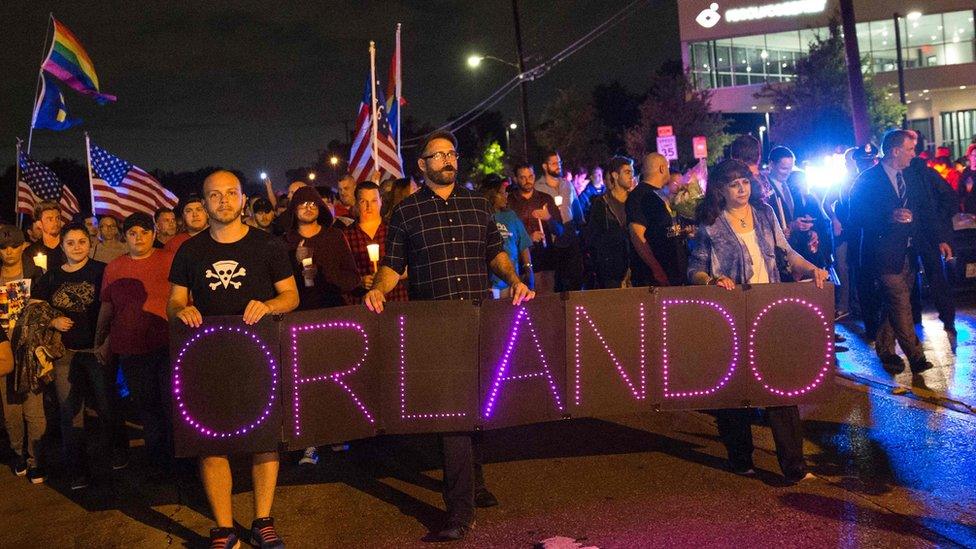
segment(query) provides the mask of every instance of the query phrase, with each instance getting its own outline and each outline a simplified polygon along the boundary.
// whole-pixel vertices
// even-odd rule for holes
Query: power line
[[[544,62],[515,76],[479,103],[461,115],[436,129],[455,131],[462,128],[472,122],[514,90],[522,80],[532,81],[543,76],[554,67],[602,35],[614,26],[623,20],[625,15],[640,5],[652,0],[635,0],[593,29]],[[409,147],[419,144],[425,136],[418,136],[404,140],[403,145]]]

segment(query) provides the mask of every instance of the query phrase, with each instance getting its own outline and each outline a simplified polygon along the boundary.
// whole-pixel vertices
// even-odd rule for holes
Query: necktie
[[[897,171],[896,174],[896,183],[898,198],[902,200],[905,196],[906,188],[906,184],[901,171]]]

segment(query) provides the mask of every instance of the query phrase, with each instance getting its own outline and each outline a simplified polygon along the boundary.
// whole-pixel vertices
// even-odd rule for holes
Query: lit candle
[[[373,270],[375,273],[378,269],[377,264],[379,260],[379,243],[371,243],[366,246],[369,258],[373,265]]]
[[[45,271],[47,271],[48,264],[47,259],[47,255],[40,251],[33,259],[35,265]]]
[[[563,200],[562,196],[557,195],[554,198],[555,205],[558,207],[561,207]]]

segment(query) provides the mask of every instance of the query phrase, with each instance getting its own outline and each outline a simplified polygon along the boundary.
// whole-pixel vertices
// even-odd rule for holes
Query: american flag
[[[92,173],[92,192],[95,212],[100,215],[110,215],[119,219],[123,219],[135,212],[142,212],[153,215],[156,210],[162,207],[175,208],[179,199],[170,191],[164,188],[159,181],[143,170],[109,153],[96,145],[90,144],[90,157]]]
[[[57,175],[48,167],[33,159],[22,151],[18,156],[22,179],[18,183],[17,212],[33,217],[34,206],[44,200],[56,202],[60,204],[62,217],[69,221],[75,214],[80,213],[79,201],[66,185],[61,184]]]
[[[368,77],[365,92],[361,103],[357,120],[357,131],[351,147],[349,165],[351,174],[357,182],[367,180],[374,169],[372,141],[371,88]],[[394,138],[387,120],[385,102],[382,97],[382,92],[378,90],[377,119],[377,150],[379,158],[377,163],[381,177],[388,175],[397,178],[403,177],[403,172]]]

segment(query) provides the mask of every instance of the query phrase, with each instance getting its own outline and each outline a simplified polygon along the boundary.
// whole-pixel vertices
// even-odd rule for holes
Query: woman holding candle
[[[99,414],[103,446],[113,446],[112,465],[114,469],[124,468],[128,461],[126,450],[127,442],[114,408],[116,400],[113,395],[115,378],[114,371],[97,360],[93,349],[97,317],[100,305],[99,295],[105,264],[88,258],[92,243],[84,224],[74,223],[64,227],[60,234],[61,247],[66,262],[58,267],[53,267],[41,277],[32,292],[32,299],[46,301],[63,315],[51,320],[51,327],[61,332],[66,353],[54,363],[55,386],[60,408],[61,430],[65,461],[70,477],[72,490],[85,488],[89,482],[89,471],[86,459],[84,432],[84,410],[87,398],[92,397]]]
[[[709,174],[707,190],[697,210],[698,227],[688,268],[688,277],[692,283],[715,285],[731,291],[738,284],[780,283],[777,258],[782,257],[789,265],[793,273],[812,278],[818,288],[822,288],[829,274],[810,263],[791,248],[775,219],[772,208],[764,203],[758,193],[751,194],[749,167],[738,160],[727,160],[717,165]],[[799,412],[797,406],[769,407],[765,410],[774,438],[779,465],[787,481],[796,482],[806,478],[807,471],[802,449],[803,440]],[[751,421],[756,411],[750,408],[716,410],[718,430],[727,450],[731,470],[739,474],[753,474]]]
[[[361,303],[362,296],[371,287],[378,263],[385,253],[387,226],[381,214],[383,203],[380,187],[371,182],[362,182],[356,186],[355,197],[358,214],[356,222],[344,228],[343,233],[352,252],[361,284],[347,297],[350,304]],[[391,293],[387,295],[387,301],[407,301],[406,273]]]
[[[352,290],[359,284],[355,263],[339,229],[333,226],[333,216],[315,187],[304,186],[296,189],[282,218],[287,231],[284,237],[298,285],[300,302],[298,310],[306,310],[344,305],[343,294]]]

